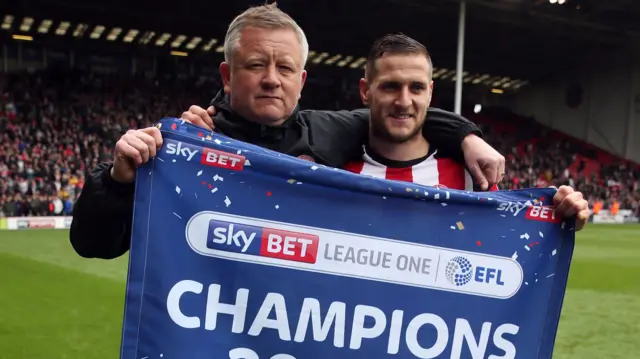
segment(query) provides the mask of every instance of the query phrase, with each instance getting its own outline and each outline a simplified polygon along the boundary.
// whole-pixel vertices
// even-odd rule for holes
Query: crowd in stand
[[[196,79],[154,78],[107,75],[80,72],[66,73],[43,72],[34,74],[19,73],[0,76],[0,217],[23,216],[70,215],[75,201],[84,184],[86,172],[100,162],[110,159],[115,142],[126,129],[143,127],[165,116],[178,116],[192,104],[207,104],[220,83]],[[491,126],[483,126],[486,140],[507,157],[507,175],[501,187],[506,189],[568,184],[583,192],[591,204],[602,201],[604,209],[618,202],[621,208],[640,212],[640,169],[636,166],[613,164],[602,167],[600,173],[589,175],[569,170],[580,150],[568,142],[553,140],[539,140],[546,137],[540,125],[532,125],[531,130],[512,132],[508,135]],[[333,107],[338,103],[334,98],[329,103],[325,108]],[[320,108],[317,97],[313,96],[315,108]],[[317,91],[305,89],[305,96]]]

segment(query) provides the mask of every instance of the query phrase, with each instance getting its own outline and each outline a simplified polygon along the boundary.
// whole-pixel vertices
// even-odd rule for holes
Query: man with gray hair
[[[213,119],[204,109],[194,106],[181,117],[197,125],[236,139],[289,155],[334,167],[342,167],[360,156],[369,132],[369,111],[365,109],[350,111],[331,111],[299,110],[298,103],[307,75],[304,69],[308,55],[308,44],[303,31],[292,18],[272,4],[250,8],[233,20],[229,27],[225,40],[225,61],[219,65],[224,88],[212,102],[217,112]],[[77,253],[83,257],[108,259],[118,257],[129,249],[131,233],[136,168],[155,156],[163,141],[158,128],[150,128],[129,131],[117,142],[113,161],[100,164],[89,176],[74,209],[70,240]],[[504,158],[482,140],[480,130],[471,122],[462,117],[446,111],[429,108],[423,128],[425,138],[439,148],[444,148],[463,162],[485,189],[500,181],[504,173]]]

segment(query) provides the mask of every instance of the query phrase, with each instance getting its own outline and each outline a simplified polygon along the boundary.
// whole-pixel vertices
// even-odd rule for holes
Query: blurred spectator
[[[67,73],[42,72],[33,74],[17,73],[0,77],[0,216],[33,216],[70,215],[75,201],[84,184],[86,171],[112,156],[111,151],[116,141],[127,129],[144,127],[166,116],[178,116],[192,104],[207,104],[220,84],[196,78],[180,79],[169,77],[148,78],[141,76],[102,75],[78,72]],[[640,167],[621,162],[606,163],[597,159],[597,154],[578,143],[556,134],[531,119],[524,119],[504,111],[487,114],[483,109],[483,114],[471,118],[483,126],[486,140],[507,157],[507,174],[501,188],[512,189],[568,184],[583,192],[591,204],[600,203],[603,209],[631,209],[640,215]],[[353,89],[335,87],[327,90],[310,82],[305,89],[302,105],[317,108],[359,107],[359,98]],[[599,162],[594,166],[589,159]]]

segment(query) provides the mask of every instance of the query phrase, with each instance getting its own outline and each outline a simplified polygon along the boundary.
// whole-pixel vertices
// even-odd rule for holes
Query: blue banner
[[[574,245],[574,220],[561,220],[549,205],[555,190],[539,189],[478,193],[433,188],[366,177],[287,156],[205,131],[177,119],[164,119],[158,123],[165,142],[155,158],[138,170],[121,353],[121,359],[234,359],[511,358],[530,359],[551,358]]]

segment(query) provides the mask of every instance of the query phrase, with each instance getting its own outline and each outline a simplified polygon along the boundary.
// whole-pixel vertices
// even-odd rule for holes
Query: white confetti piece
[[[565,228],[565,224],[564,220],[561,224],[561,229],[564,229]]]
[[[181,121],[181,125],[185,125],[183,124],[187,121],[183,120]]]
[[[450,199],[450,194],[447,190],[446,194],[446,198],[447,200]]]
[[[222,176],[218,176],[217,173],[213,178],[214,181],[222,181],[224,180]]]
[[[221,144],[222,143],[219,139],[215,139],[214,142],[217,144]]]
[[[440,195],[439,194],[435,194],[434,197],[434,199],[438,200],[440,197]]]
[[[311,170],[315,170],[314,171],[318,169],[318,167],[317,166],[313,166],[312,165]]]
[[[528,251],[530,251],[530,247],[527,245],[525,245],[524,248]]]
[[[175,190],[179,195],[181,192],[181,188],[178,186],[177,187],[176,185]]]
[[[249,160],[247,159],[246,158],[244,165],[247,166],[251,166],[251,164]]]
[[[528,240],[530,237],[528,233],[525,233],[519,236],[521,237],[519,238],[524,239]]]
[[[197,199],[198,198],[197,193],[194,193],[194,195]]]
[[[501,236],[501,238],[506,238],[506,236]]]
[[[557,252],[557,251],[555,248],[552,252],[552,256],[555,256]]]
[[[424,191],[424,195],[427,196],[429,196],[429,193],[426,191]]]
[[[278,209],[279,209],[279,205],[275,205],[275,208]]]
[[[172,159],[172,162],[175,163],[176,161],[176,159]]]
[[[447,203],[442,203],[440,204],[444,207],[447,206]]]
[[[200,137],[201,139],[201,141],[205,141],[205,138],[204,137]]]
[[[547,276],[545,277],[548,278],[549,278],[555,275],[555,273],[553,273]]]
[[[237,150],[237,154],[241,154],[242,152],[242,150]]]
[[[164,162],[164,160],[162,158],[158,157],[157,158],[158,160],[162,162]]]
[[[540,237],[543,238],[544,238],[544,236],[542,232],[539,232]]]
[[[506,215],[502,214],[500,216],[504,218],[506,218]]]
[[[218,191],[218,188],[216,187],[212,189],[211,192],[212,193],[214,193]]]
[[[199,172],[198,170],[197,176],[201,176],[203,172],[201,169]]]
[[[182,219],[182,217],[176,213],[174,211],[173,214],[180,219]]]
[[[381,197],[384,199],[386,199],[386,196]]]
[[[538,281],[538,279],[535,279],[536,284]]]
[[[229,207],[231,203],[231,200],[227,197],[229,196],[225,196],[225,198],[224,202],[227,207]]]
[[[492,198],[488,198],[489,202],[490,201],[494,200]]]
[[[152,174],[152,172],[149,172],[149,176],[153,175]]]
[[[304,184],[301,182],[296,182],[297,186],[298,185]]]
[[[515,252],[514,253],[511,258],[514,260],[517,260],[518,256],[517,251]]]
[[[525,285],[528,285],[528,282],[525,282]]]
[[[454,226],[450,226],[451,229],[454,230],[457,228]]]

